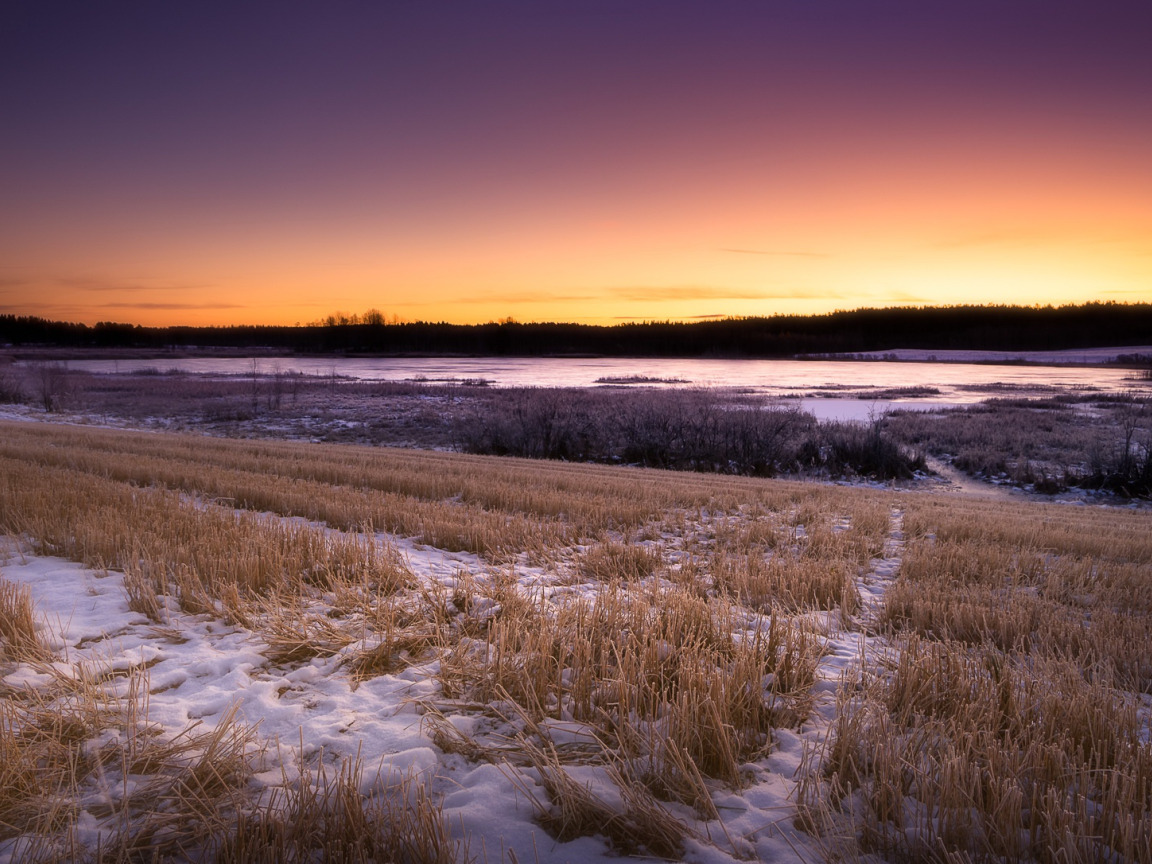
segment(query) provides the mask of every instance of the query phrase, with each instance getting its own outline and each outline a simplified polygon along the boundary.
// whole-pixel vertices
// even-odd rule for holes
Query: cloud
[[[887,304],[895,303],[926,304],[934,303],[939,301],[932,298],[925,297],[902,291],[893,291],[884,293],[882,299]]]
[[[736,317],[729,313],[720,313],[718,314],[684,316],[664,316],[659,320],[678,321],[719,320]],[[652,316],[613,316],[611,320],[624,321],[653,321]]]
[[[841,299],[842,294],[822,289],[809,289],[789,287],[779,288],[742,289],[708,286],[689,286],[631,286],[614,288],[611,293],[618,298],[639,302],[656,302],[714,300],[771,300],[794,299]]]
[[[203,290],[212,286],[204,284],[160,282],[151,282],[147,278],[141,279],[134,279],[127,282],[96,277],[68,277],[55,280],[60,285],[85,291],[94,292],[126,292],[149,291],[194,291]]]
[[[523,293],[498,295],[480,295],[455,302],[484,303],[494,302],[499,303],[545,303],[570,301],[575,302],[583,302],[594,301],[601,298],[591,295],[570,295],[527,292]]]
[[[505,294],[489,294],[481,293],[464,297],[457,297],[445,302],[455,304],[513,304],[567,302],[596,302],[604,297],[590,294],[568,295],[534,292],[521,292]],[[390,302],[388,306],[414,306],[423,307],[438,301],[416,300]]]
[[[27,303],[19,304],[0,304],[0,313],[13,314],[20,316],[27,316],[53,318],[63,320],[70,315],[80,315],[89,310],[89,307],[74,304],[42,303],[31,304]]]
[[[783,251],[761,250],[737,248],[721,247],[719,251],[730,253],[769,256],[796,257],[826,259],[833,257],[831,254],[827,253],[804,251]]]
[[[132,309],[145,310],[198,310],[221,309],[239,309],[248,307],[242,304],[222,303],[165,303],[143,302],[138,303],[116,302],[101,304],[100,308]]]

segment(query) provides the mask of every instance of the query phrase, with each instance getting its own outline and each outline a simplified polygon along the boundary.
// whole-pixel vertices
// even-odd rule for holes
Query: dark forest
[[[347,323],[360,319],[332,316],[326,322],[299,326],[263,326],[153,327],[107,322],[91,326],[24,316],[0,315],[0,342],[18,347],[39,345],[75,348],[139,348],[166,350],[198,347],[243,349],[266,348],[306,354],[541,356],[572,355],[676,357],[787,357],[802,354],[846,354],[899,349],[948,350],[1051,350],[1148,344],[1152,339],[1152,304],[1091,303],[1061,307],[979,306],[869,308],[811,316],[748,317],[688,323],[652,322],[600,326],[564,323],[519,323],[512,320],[474,325],[422,322],[398,323]]]

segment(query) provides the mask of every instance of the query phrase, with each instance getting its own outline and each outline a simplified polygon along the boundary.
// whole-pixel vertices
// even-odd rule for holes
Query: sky
[[[598,323],[823,312],[867,306],[1009,303],[1152,302],[1152,1],[944,0],[781,0],[686,2],[682,0],[211,2],[37,2],[5,4],[0,14],[0,313],[151,325],[290,324],[375,309],[398,319],[471,323],[502,319]]]

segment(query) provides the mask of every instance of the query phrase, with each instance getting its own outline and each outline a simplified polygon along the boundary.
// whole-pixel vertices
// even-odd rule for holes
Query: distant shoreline
[[[372,316],[344,316],[306,325],[148,326],[109,322],[92,325],[47,320],[31,316],[0,315],[0,344],[17,351],[57,350],[150,350],[164,358],[178,351],[231,352],[214,356],[266,356],[277,353],[299,357],[482,357],[746,359],[850,359],[955,362],[1098,362],[1099,351],[1125,356],[1135,366],[1152,362],[1152,304],[1089,303],[1062,307],[976,306],[870,308],[808,316],[784,315],[699,321],[650,321],[604,325],[504,320],[478,324],[388,321]]]
[[[873,363],[927,363],[983,365],[1089,367],[1102,365],[1140,370],[1152,367],[1152,345],[1087,348],[1041,351],[997,351],[966,349],[900,349],[824,354],[816,353],[769,357],[761,356],[688,357],[678,358],[657,354],[556,353],[529,355],[502,355],[480,352],[398,352],[294,351],[275,346],[231,347],[215,346],[183,346],[168,348],[20,346],[0,345],[0,358],[21,362],[60,362],[93,360],[158,361],[195,358],[270,359],[281,357],[347,359],[470,359],[508,357],[518,359],[576,360],[599,359],[643,360],[666,359],[718,359],[734,361],[868,362]]]

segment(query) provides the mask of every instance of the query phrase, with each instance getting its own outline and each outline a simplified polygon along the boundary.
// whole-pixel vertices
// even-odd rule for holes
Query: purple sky
[[[0,27],[0,312],[161,323],[297,320],[372,306],[407,317],[483,320],[496,316],[601,320],[763,313],[900,302],[1152,300],[1152,3],[699,2],[441,3],[48,3],[6,5]],[[955,249],[981,247],[961,260]]]

